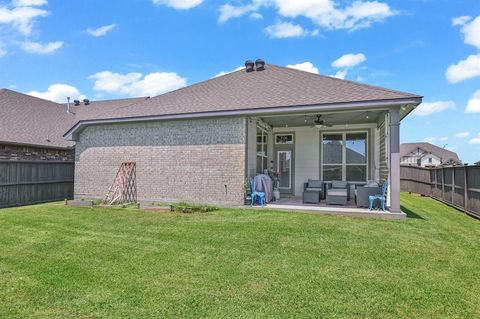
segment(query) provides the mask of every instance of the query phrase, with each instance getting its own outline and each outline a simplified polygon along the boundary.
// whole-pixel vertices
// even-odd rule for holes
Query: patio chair
[[[304,203],[312,203],[316,204],[320,203],[320,200],[324,198],[324,185],[323,181],[317,180],[313,180],[309,179],[307,183],[304,183],[303,202]]]
[[[341,205],[346,206],[348,199],[348,190],[349,186],[348,182],[344,181],[332,181],[329,185],[327,191],[326,200],[326,204],[329,205]]]
[[[369,203],[369,197],[373,195],[377,195],[382,193],[382,187],[379,186],[378,183],[372,181],[368,181],[366,185],[362,186],[358,186],[355,190],[355,200],[356,206],[360,208],[361,207],[368,208],[370,204]]]
[[[370,211],[373,209],[374,203],[377,200],[379,200],[381,205],[382,210],[385,211],[387,193],[388,185],[388,181],[387,181],[383,184],[382,189],[382,194],[372,195],[369,196],[369,209]]]
[[[256,191],[256,184],[255,179],[251,179],[250,182],[251,201],[251,205],[252,207],[255,202],[256,204],[257,198],[258,198],[262,207],[265,205],[266,201],[264,192],[260,192]]]

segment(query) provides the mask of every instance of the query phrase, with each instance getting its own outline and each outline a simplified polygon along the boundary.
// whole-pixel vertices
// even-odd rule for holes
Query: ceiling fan
[[[313,127],[320,128],[328,127],[332,127],[333,125],[329,123],[327,123],[322,119],[322,115],[318,114],[320,115],[316,115],[316,117],[313,123],[310,127],[313,128]]]

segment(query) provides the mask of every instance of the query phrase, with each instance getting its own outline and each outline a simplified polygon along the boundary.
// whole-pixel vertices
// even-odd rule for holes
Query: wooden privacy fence
[[[434,198],[460,209],[473,216],[480,218],[480,166],[458,166],[435,168],[426,168],[410,166],[401,166],[401,191],[417,193]]]
[[[68,198],[73,198],[74,172],[74,162],[20,161],[0,161],[0,208],[5,207],[18,206],[46,202],[61,200]]]

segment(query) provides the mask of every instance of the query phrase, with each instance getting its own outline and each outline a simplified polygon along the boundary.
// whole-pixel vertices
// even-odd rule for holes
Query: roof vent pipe
[[[256,71],[261,71],[265,70],[265,61],[262,59],[257,59],[255,63],[256,69]]]
[[[80,105],[80,101],[78,100],[74,100],[74,104],[75,106],[79,106]]]
[[[83,100],[84,104],[85,105],[89,105],[90,104],[90,100],[86,99]]]
[[[66,112],[69,113],[71,113],[70,104],[70,97],[67,97],[67,108]]]
[[[246,72],[252,72],[254,71],[254,67],[255,65],[253,61],[249,60],[248,60],[245,62]]]

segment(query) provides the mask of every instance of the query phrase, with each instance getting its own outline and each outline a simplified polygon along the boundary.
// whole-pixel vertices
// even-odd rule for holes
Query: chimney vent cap
[[[253,61],[249,60],[248,60],[245,62],[246,72],[252,72],[254,71],[254,67],[255,65]]]
[[[265,70],[265,61],[262,59],[258,59],[255,61],[256,71],[261,71]]]

